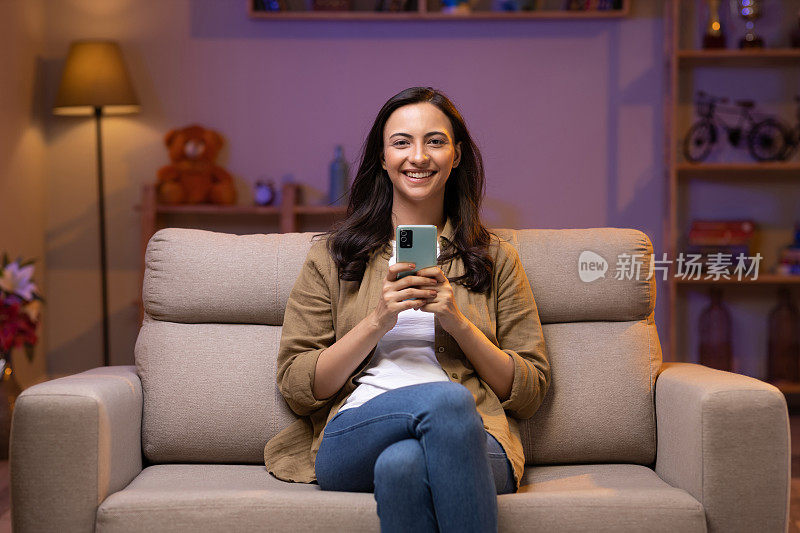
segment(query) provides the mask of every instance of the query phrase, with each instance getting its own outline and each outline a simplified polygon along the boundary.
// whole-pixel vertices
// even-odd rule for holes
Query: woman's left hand
[[[437,280],[437,285],[426,286],[425,288],[436,291],[437,295],[434,297],[426,298],[427,303],[419,308],[420,310],[434,313],[434,314],[443,328],[452,335],[459,327],[466,323],[468,319],[461,313],[456,304],[452,287],[448,280],[442,271],[438,266],[432,266],[418,270],[415,275],[428,277]]]

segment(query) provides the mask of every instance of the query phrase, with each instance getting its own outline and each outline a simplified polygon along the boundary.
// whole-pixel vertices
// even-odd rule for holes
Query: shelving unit
[[[743,50],[717,49],[715,50],[677,50],[677,59],[680,67],[707,66],[738,66],[742,67],[749,66],[770,66],[785,63],[792,63],[800,60],[800,49],[763,49]]]
[[[223,218],[227,219],[241,217],[268,221],[273,224],[277,221],[280,233],[298,232],[299,226],[298,222],[302,218],[320,219],[343,218],[346,212],[346,206],[302,205],[299,186],[294,183],[285,183],[281,190],[281,204],[272,206],[195,204],[191,205],[168,205],[157,203],[156,186],[149,184],[143,185],[141,203],[136,208],[140,212],[141,228],[140,250],[141,254],[140,275],[140,287],[143,279],[145,265],[144,260],[147,244],[154,233],[161,228],[163,219],[169,215],[171,222],[170,227],[181,227],[180,217],[185,216],[196,216],[210,224]],[[139,309],[139,321],[141,324],[143,309],[140,295],[136,303]],[[263,232],[262,227],[253,226],[253,233]]]
[[[744,287],[754,285],[765,286],[800,285],[800,276],[788,276],[772,274],[759,274],[757,279],[744,279],[740,280],[733,276],[729,279],[721,278],[717,280],[711,279],[678,279],[674,282],[678,285],[695,285],[716,286],[720,285],[733,286],[739,285]]]
[[[773,162],[751,163],[703,163],[703,164],[680,162],[675,165],[676,176],[678,180],[701,179],[751,179],[755,177],[773,179],[786,179],[794,181],[800,180],[800,162]]]
[[[703,26],[699,21],[706,3],[695,0],[668,0],[665,4],[665,51],[666,65],[665,112],[665,164],[667,184],[667,218],[665,230],[665,250],[673,261],[684,248],[683,237],[692,218],[711,218],[691,210],[689,203],[694,185],[703,185],[706,193],[714,187],[742,191],[757,198],[756,191],[771,187],[792,195],[800,195],[800,164],[796,155],[791,161],[757,162],[722,161],[693,163],[684,160],[681,151],[683,137],[695,119],[692,99],[696,90],[710,91],[702,85],[717,77],[728,81],[736,78],[735,69],[758,69],[756,76],[766,76],[771,80],[797,80],[797,72],[800,65],[800,49],[778,47],[752,50],[727,49],[709,50],[698,49]],[[748,302],[747,298],[762,298],[779,287],[786,286],[796,294],[800,284],[800,276],[784,276],[770,273],[774,262],[774,248],[792,228],[769,228],[772,232],[764,249],[755,248],[750,255],[760,252],[763,256],[757,280],[713,279],[693,280],[667,277],[670,360],[687,362],[697,346],[688,343],[690,329],[697,327],[688,310],[688,301],[712,287],[720,287],[734,295],[737,302]],[[800,7],[799,0],[782,0],[778,2],[765,2],[765,8],[776,14],[796,12]],[[800,383],[775,383],[788,395],[800,395]],[[734,357],[766,357],[767,346],[765,342],[761,353],[738,353],[734,344]],[[766,328],[767,316],[763,316],[763,323],[747,324],[748,328],[761,330]],[[773,75],[775,71],[794,73],[784,78]],[[728,27],[730,48],[735,37]],[[724,146],[727,142],[723,135],[719,142]],[[767,47],[777,39],[767,39]],[[709,211],[718,213],[725,209],[713,209]],[[758,314],[749,308],[750,316]],[[700,211],[698,203],[693,209]],[[733,216],[729,218],[751,218]],[[786,216],[800,216],[796,213]]]
[[[491,1],[479,0],[476,9],[469,13],[441,13],[441,0],[417,0],[417,11],[387,12],[373,11],[375,0],[353,0],[355,9],[348,11],[304,11],[300,10],[278,11],[261,11],[254,8],[253,0],[247,0],[248,15],[253,19],[268,20],[363,20],[376,21],[409,20],[527,20],[531,19],[546,20],[582,20],[609,19],[627,17],[631,0],[622,0],[621,8],[612,10],[570,11],[554,9],[542,9],[531,11],[497,12],[491,10]]]

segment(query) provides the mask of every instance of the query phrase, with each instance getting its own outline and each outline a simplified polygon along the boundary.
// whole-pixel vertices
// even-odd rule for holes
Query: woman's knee
[[[380,486],[393,487],[406,486],[410,483],[419,483],[427,478],[427,467],[423,450],[420,442],[416,439],[403,439],[385,448],[377,458],[374,468],[374,483],[376,490]]]
[[[462,385],[452,382],[440,382],[437,387],[430,391],[427,399],[432,419],[429,429],[444,431],[456,439],[465,438],[469,435],[476,434],[483,434],[484,430],[482,419],[477,410],[474,398],[469,390]]]
[[[471,392],[463,385],[453,382],[448,381],[446,382],[436,382],[437,386],[433,387],[428,393],[429,394],[428,401],[430,405],[438,411],[451,412],[477,412],[476,407],[475,400]]]

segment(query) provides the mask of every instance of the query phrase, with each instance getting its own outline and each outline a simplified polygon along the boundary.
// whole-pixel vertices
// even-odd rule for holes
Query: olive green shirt
[[[358,385],[355,381],[366,368],[375,351],[374,347],[351,375],[338,393],[327,399],[316,400],[312,392],[317,358],[321,352],[343,336],[374,310],[381,296],[391,254],[391,242],[375,251],[369,260],[361,282],[340,280],[333,260],[327,250],[325,240],[313,242],[287,302],[277,362],[277,383],[282,396],[299,418],[272,438],[265,446],[264,457],[267,470],[280,480],[307,483],[316,482],[314,463],[326,426]],[[457,307],[489,340],[513,358],[515,367],[512,389],[509,397],[501,402],[493,390],[478,374],[453,337],[435,320],[435,351],[438,361],[451,380],[465,386],[473,395],[485,429],[495,437],[504,449],[513,467],[517,491],[524,471],[525,459],[517,421],[532,417],[543,401],[550,382],[550,367],[537,308],[530,285],[516,250],[511,244],[492,235],[490,250],[494,263],[491,289],[486,293],[473,292],[458,283],[452,284]],[[459,256],[439,266],[448,279],[464,274],[464,265]],[[454,229],[449,217],[439,238],[442,251],[452,238]]]

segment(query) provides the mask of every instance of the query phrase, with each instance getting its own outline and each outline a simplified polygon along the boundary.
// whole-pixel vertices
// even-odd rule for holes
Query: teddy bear
[[[196,125],[191,125],[186,127],[169,131],[164,138],[172,163],[161,168],[158,172],[157,195],[159,203],[170,204],[188,204],[209,203],[227,205],[236,203],[236,191],[232,177],[226,170],[214,163],[224,142],[219,133]]]

